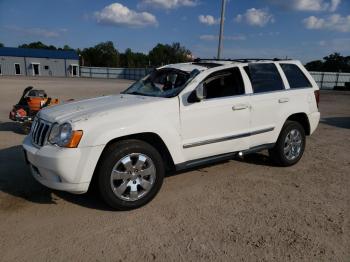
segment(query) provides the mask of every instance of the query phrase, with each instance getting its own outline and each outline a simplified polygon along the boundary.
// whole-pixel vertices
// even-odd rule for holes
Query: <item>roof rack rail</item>
[[[217,61],[234,62],[238,62],[245,63],[253,61],[279,61],[292,60],[287,58],[286,59],[274,58],[268,59],[270,58],[252,58],[234,59],[222,59],[208,58],[210,59],[202,58],[197,58],[193,61],[195,62],[212,61]]]

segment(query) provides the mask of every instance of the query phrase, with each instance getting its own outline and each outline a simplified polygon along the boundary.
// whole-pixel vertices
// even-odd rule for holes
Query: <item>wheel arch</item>
[[[287,118],[285,122],[290,121],[294,121],[299,123],[300,124],[301,124],[305,131],[305,135],[310,135],[311,133],[311,129],[309,119],[306,113],[294,113]]]
[[[95,168],[92,179],[90,184],[95,184],[94,182],[97,176],[96,174],[100,165],[101,161],[103,158],[104,154],[107,154],[109,149],[111,145],[117,143],[121,141],[134,139],[135,140],[139,140],[148,143],[157,149],[161,155],[166,165],[166,167],[167,171],[171,171],[175,170],[175,165],[173,159],[169,150],[166,145],[162,139],[158,134],[150,132],[143,132],[145,133],[140,133],[129,135],[118,137],[111,140],[106,144],[100,156]]]

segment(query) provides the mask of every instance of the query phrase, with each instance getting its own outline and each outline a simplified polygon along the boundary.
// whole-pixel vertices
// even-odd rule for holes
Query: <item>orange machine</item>
[[[35,116],[39,111],[41,109],[48,106],[59,104],[59,100],[56,98],[49,98],[44,90],[37,90],[30,86],[25,89],[18,103],[14,105],[9,115],[9,118],[14,121],[21,123],[23,127],[24,132],[27,133],[29,132],[32,122]]]
[[[58,99],[54,99],[45,97],[34,97],[28,96],[27,98],[27,102],[30,110],[33,111],[38,111],[42,108],[46,106],[57,104],[59,103]]]

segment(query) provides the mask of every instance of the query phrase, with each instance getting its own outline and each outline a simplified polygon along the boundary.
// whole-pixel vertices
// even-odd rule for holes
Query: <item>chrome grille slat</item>
[[[39,140],[41,132],[42,128],[43,130],[43,126],[44,124],[43,123],[39,123],[39,126],[37,130],[34,142],[38,145]]]
[[[42,136],[43,138],[43,133],[46,127],[46,124],[42,124],[42,126],[40,134],[38,138],[38,144],[41,144]]]
[[[44,135],[42,135],[40,140],[40,144],[41,144],[43,145],[45,141],[46,137],[48,133],[49,126],[48,125],[44,125],[46,126],[43,128],[42,134],[46,134]]]
[[[51,125],[51,123],[41,119],[36,119],[36,120],[33,125],[32,132],[31,130],[31,135],[32,143],[37,146],[41,147],[42,146],[46,143],[47,138]]]
[[[33,131],[33,138],[32,136],[33,140],[35,140],[36,135],[38,131],[39,125],[39,121],[36,121],[35,129]]]

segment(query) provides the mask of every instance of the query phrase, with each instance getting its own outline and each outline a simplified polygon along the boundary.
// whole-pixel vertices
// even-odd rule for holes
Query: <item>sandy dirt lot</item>
[[[28,79],[0,78],[0,261],[133,261],[137,260],[176,261],[350,261],[350,93],[338,92],[322,92],[320,109],[322,114],[322,121],[314,135],[308,138],[305,155],[298,164],[289,168],[274,167],[264,153],[247,156],[242,160],[237,159],[200,169],[167,177],[159,194],[151,203],[140,209],[128,212],[111,211],[95,194],[73,195],[48,189],[40,185],[32,178],[23,158],[20,144],[23,139],[18,127],[7,119],[11,105],[17,102],[24,87],[30,85],[45,89],[49,95],[61,98],[82,98],[118,92],[129,85],[130,81],[77,79]]]

